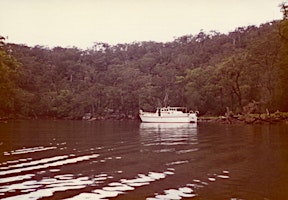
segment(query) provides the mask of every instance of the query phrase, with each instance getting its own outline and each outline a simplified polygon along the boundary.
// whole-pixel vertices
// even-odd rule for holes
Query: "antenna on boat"
[[[168,100],[169,100],[168,94],[167,90],[163,101],[164,102],[164,106],[167,107]]]

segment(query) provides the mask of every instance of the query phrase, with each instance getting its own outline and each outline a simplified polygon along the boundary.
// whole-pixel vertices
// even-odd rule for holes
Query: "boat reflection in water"
[[[140,123],[140,134],[141,148],[140,150],[145,157],[144,158],[145,162],[150,168],[157,169],[161,171],[165,171],[166,175],[162,182],[159,182],[157,187],[162,188],[164,191],[158,190],[154,195],[156,196],[146,199],[181,199],[184,197],[194,197],[198,195],[195,192],[195,184],[191,178],[197,174],[195,167],[195,157],[198,152],[197,123]]]
[[[152,149],[152,151],[161,152],[172,152],[194,151],[196,150],[194,146],[196,144],[198,144],[197,139],[197,124],[187,123],[140,123],[140,134],[142,146],[147,150],[148,147]]]
[[[141,123],[140,125],[140,129],[151,129],[149,130],[156,129],[168,130],[179,129],[190,129],[197,130],[197,123]]]

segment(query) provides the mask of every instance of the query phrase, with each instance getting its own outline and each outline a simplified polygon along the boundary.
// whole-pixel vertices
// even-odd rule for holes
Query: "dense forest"
[[[288,19],[284,12],[283,20],[266,23],[259,26],[240,27],[226,34],[213,31],[207,32],[202,31],[195,35],[187,35],[177,38],[173,42],[161,43],[150,41],[127,44],[110,45],[105,43],[95,43],[93,47],[83,50],[73,47],[65,48],[61,47],[49,48],[42,46],[30,47],[26,45],[6,43],[5,38],[1,37],[0,50],[0,117],[4,118],[40,118],[44,117],[53,118],[81,119],[85,113],[90,113],[94,116],[100,118],[112,117],[116,118],[133,117],[137,116],[139,108],[151,111],[157,107],[164,105],[163,99],[168,97],[167,105],[174,106],[185,106],[192,110],[198,110],[203,115],[224,115],[227,107],[235,113],[241,113],[247,103],[254,102],[259,106],[256,112],[273,111],[288,111]]]

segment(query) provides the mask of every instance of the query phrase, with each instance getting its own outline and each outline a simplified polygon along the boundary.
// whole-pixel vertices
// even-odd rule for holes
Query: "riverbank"
[[[206,122],[228,124],[272,124],[284,122],[284,123],[288,123],[288,112],[280,112],[278,111],[274,113],[249,114],[236,114],[238,115],[231,114],[227,114],[224,116],[199,116],[198,118],[198,122]],[[113,121],[140,120],[138,116],[128,115],[129,116],[123,115],[103,115],[105,116],[100,116],[92,117],[83,121],[107,121],[111,120]],[[0,117],[0,123],[8,123],[8,121],[15,120],[82,120],[81,118],[75,119],[67,117],[66,118],[44,117],[36,117],[38,118],[30,117],[21,117],[17,116],[19,117]]]
[[[136,120],[140,120],[139,116],[137,115],[133,116],[135,115],[116,114],[114,114],[106,115],[108,114],[104,115],[91,116],[88,118],[76,117],[78,118],[68,117],[62,117],[60,118],[48,116],[36,116],[38,117],[32,116],[14,116],[5,116],[0,117],[0,123],[8,123],[9,121],[18,120],[73,120],[77,121],[81,120],[86,121],[117,121]]]
[[[198,118],[200,123],[201,122],[211,122],[227,124],[234,124],[238,123],[247,124],[271,124],[283,122],[288,123],[288,112],[280,112],[278,111],[274,113],[249,114],[236,114],[238,115],[231,114],[223,116],[215,117],[217,116],[202,116]]]

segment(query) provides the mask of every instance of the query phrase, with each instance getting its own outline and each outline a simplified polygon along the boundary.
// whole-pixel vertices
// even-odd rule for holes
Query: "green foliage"
[[[18,88],[17,85],[17,79],[19,75],[18,73],[18,69],[20,65],[15,59],[15,58],[10,55],[7,53],[2,49],[2,45],[6,45],[4,43],[4,39],[5,38],[1,37],[1,45],[2,43],[0,50],[0,117],[6,117],[7,112],[10,116],[15,110],[15,94]]]
[[[280,107],[280,109],[283,110],[287,111],[288,109],[288,104],[287,100],[288,96],[288,85],[287,87],[288,79],[288,19],[285,18],[280,24],[280,28],[281,44],[279,52],[280,56],[279,62],[278,62],[280,74],[279,73],[280,79],[280,88],[281,88],[278,93],[280,97],[280,103],[279,101]]]
[[[39,46],[32,47],[14,44],[5,44],[0,53],[0,93],[0,110],[3,115],[15,114],[30,117],[47,117],[77,119],[89,112],[94,116],[122,116],[137,115],[139,108],[152,111],[156,107],[164,104],[163,100],[167,93],[169,97],[168,104],[172,106],[185,106],[193,110],[199,110],[201,114],[218,115],[224,114],[227,107],[234,112],[242,112],[243,106],[253,101],[258,102],[261,110],[268,109],[272,111],[280,110],[287,111],[288,79],[288,25],[287,20],[265,23],[258,27],[252,26],[238,28],[226,35],[213,31],[206,33],[202,31],[195,36],[189,35],[178,38],[169,43],[141,42],[111,46],[104,43],[97,43],[90,49],[84,51],[76,48],[64,48],[58,47],[51,49]],[[17,62],[13,57],[17,58]]]

